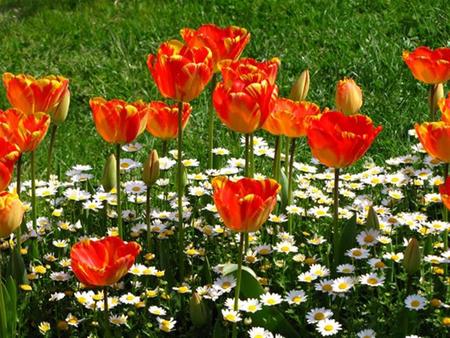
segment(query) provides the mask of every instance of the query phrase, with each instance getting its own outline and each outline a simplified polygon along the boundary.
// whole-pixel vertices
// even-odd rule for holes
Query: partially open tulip
[[[344,80],[340,80],[337,85],[336,90],[336,98],[335,98],[337,110],[338,110],[348,115],[356,114],[360,109],[362,105],[362,92],[360,87],[356,84],[354,80],[349,78],[345,78]]]
[[[252,232],[257,231],[268,218],[276,204],[276,198],[281,186],[273,179],[258,180],[249,178],[243,178],[235,182],[231,181],[226,177],[215,177],[212,182],[214,192],[213,197],[215,205],[225,225],[232,230],[240,232]]]
[[[309,90],[310,82],[310,77],[309,72],[307,69],[302,72],[297,80],[292,87],[290,93],[289,97],[291,100],[298,101],[304,101],[306,98]]]
[[[439,109],[440,109],[442,114],[441,117],[442,121],[447,122],[445,123],[450,123],[450,92],[447,97],[448,98],[441,98],[438,103]]]
[[[420,141],[424,148],[430,156],[443,162],[450,163],[450,125],[442,121],[437,122],[426,122],[422,124],[415,124],[415,129],[418,137]]]
[[[69,80],[61,76],[56,76],[52,75],[40,78],[34,78],[33,76],[22,74],[16,75],[9,73],[3,73],[3,82],[5,87],[8,100],[13,107],[21,110],[27,114],[33,114],[39,112],[49,113],[57,107],[68,89]]]
[[[264,124],[270,113],[273,110],[278,92],[275,82],[280,61],[276,58],[265,62],[259,62],[253,59],[247,58],[236,61],[225,61],[221,63],[221,69],[223,81],[218,83],[213,94],[213,102],[219,118],[227,127],[237,132],[247,134],[254,132]]]
[[[435,84],[444,83],[450,79],[450,48],[440,48],[433,50],[424,46],[420,46],[412,52],[404,51],[402,56],[404,61],[407,65],[416,79],[428,84]]]
[[[141,101],[130,103],[117,99],[113,99],[108,101],[101,97],[97,97],[90,100],[90,104],[96,129],[106,142],[114,144],[125,144],[134,141],[145,129],[147,121],[148,109],[149,105]]]
[[[160,92],[164,97],[183,102],[189,102],[199,96],[212,77],[213,71],[213,62],[212,53],[210,49],[206,47],[190,47],[177,40],[171,40],[162,44],[159,48],[156,55],[150,54],[147,60],[147,65],[152,76]]]
[[[135,242],[124,242],[118,237],[106,237],[100,240],[83,240],[73,245],[70,253],[72,270],[79,281],[88,286],[109,286],[119,281],[128,271],[135,261],[136,257],[140,252],[141,248],[139,244]]]
[[[324,113],[319,118],[312,118],[307,131],[308,143],[311,149],[313,156],[318,159],[321,163],[329,167],[338,168],[348,167],[362,157],[367,151],[378,134],[382,130],[381,126],[375,127],[372,121],[369,117],[358,114],[348,116],[340,112],[329,111]]]
[[[16,144],[22,153],[34,151],[43,139],[45,136],[48,130],[50,122],[50,117],[47,113],[37,112],[33,114],[27,114],[17,109],[12,108],[5,111],[0,111],[0,136],[6,137],[11,142]]]
[[[66,119],[68,114],[70,103],[70,99],[71,95],[68,87],[63,95],[61,100],[57,106],[55,106],[55,109],[49,113],[51,117],[52,122],[56,125],[59,125],[63,123]]]
[[[320,114],[320,108],[314,103],[303,101],[299,102],[295,102],[289,99],[281,98],[277,98],[274,108],[264,124],[262,128],[274,135],[283,135],[292,138],[296,138],[306,136],[306,133],[309,117]]]
[[[16,194],[4,191],[0,193],[0,239],[8,236],[18,228],[22,222],[24,211],[25,210],[23,205]]]
[[[19,157],[20,153],[18,148],[15,144],[11,143],[4,137],[0,137],[0,192],[6,189],[11,180],[15,163]]]
[[[178,133],[178,104],[170,105],[160,101],[154,101],[149,104],[147,126],[146,124],[147,131],[155,137],[165,140],[173,139],[177,137]],[[190,117],[192,110],[190,103],[183,103],[182,122],[183,130],[186,125]]]
[[[227,59],[235,60],[239,58],[245,47],[248,43],[250,39],[250,34],[246,29],[234,26],[230,26],[223,28],[217,26],[213,24],[206,24],[201,26],[196,30],[189,28],[185,28],[180,31],[180,33],[184,41],[191,47],[200,47],[205,46],[211,50],[214,64],[214,70],[219,71],[218,65],[220,61]]]
[[[442,201],[446,208],[450,210],[450,177],[447,177],[444,183],[439,186],[439,191],[441,198]]]

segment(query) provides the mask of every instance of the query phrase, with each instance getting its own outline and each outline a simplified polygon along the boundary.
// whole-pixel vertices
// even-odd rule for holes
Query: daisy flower
[[[257,300],[259,299],[252,298],[248,298],[250,299],[239,301],[239,310],[251,313],[254,313],[262,309],[261,303]]]
[[[366,274],[359,277],[359,279],[360,283],[366,285],[374,287],[383,285],[385,279],[382,275],[380,278],[377,274],[370,273],[372,274]]]
[[[279,294],[275,293],[265,293],[260,296],[260,299],[263,304],[267,306],[271,306],[279,304],[283,301],[281,296]]]
[[[338,322],[333,319],[326,319],[319,321],[316,326],[316,330],[323,336],[330,336],[334,335],[339,332],[342,328],[342,325]]]
[[[411,310],[417,311],[423,309],[426,305],[427,301],[426,298],[416,294],[412,294],[414,295],[410,295],[405,299],[404,303],[407,308]]]
[[[236,322],[241,321],[241,319],[240,315],[237,311],[229,309],[222,309],[222,315],[224,319],[224,320],[235,323]]]
[[[148,310],[151,314],[159,316],[165,316],[166,314],[166,310],[161,307],[157,306],[150,306]]]
[[[274,249],[278,252],[287,254],[290,253],[294,253],[298,252],[298,247],[294,245],[289,241],[283,241],[278,243],[277,243]]]
[[[325,308],[312,308],[306,315],[306,317],[307,323],[312,324],[318,323],[319,321],[327,319],[332,317],[334,313],[330,310]]]
[[[352,278],[348,277],[341,277],[334,280],[332,285],[333,289],[334,292],[339,293],[347,292],[349,290],[354,286],[354,282]]]
[[[307,297],[304,291],[302,290],[291,290],[285,297],[285,301],[289,303],[288,304],[292,305],[293,304],[299,304],[307,301]]]
[[[376,334],[374,330],[370,329],[365,329],[363,330],[362,330],[357,333],[357,337],[360,338],[376,338]]]

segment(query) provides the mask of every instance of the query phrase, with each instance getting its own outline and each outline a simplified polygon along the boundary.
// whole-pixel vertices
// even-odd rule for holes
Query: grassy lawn
[[[278,79],[281,95],[287,95],[293,81],[303,69],[309,68],[311,73],[311,90],[308,98],[323,107],[333,107],[335,83],[346,75],[352,77],[361,85],[364,95],[363,113],[372,117],[377,124],[383,124],[384,130],[368,154],[378,160],[408,152],[408,147],[402,144],[414,122],[427,120],[426,87],[414,80],[401,58],[401,51],[423,45],[434,47],[449,45],[450,18],[448,1],[284,1],[261,0],[249,1],[115,1],[3,1],[0,7],[0,43],[1,47],[0,72],[27,73],[38,75],[61,74],[69,78],[72,95],[70,116],[59,132],[57,155],[62,170],[76,163],[95,163],[98,170],[102,165],[101,159],[110,149],[95,131],[88,102],[94,96],[131,100],[140,99],[150,101],[160,98],[145,63],[147,55],[155,52],[160,43],[168,39],[179,38],[179,29],[183,27],[196,27],[203,23],[212,22],[223,26],[233,24],[247,28],[252,34],[251,42],[243,55],[262,59],[277,56],[281,58],[282,64]],[[206,142],[206,113],[210,93],[205,93],[193,103],[194,107],[193,117],[187,130],[187,146],[189,156],[205,159],[207,154],[197,152]],[[217,123],[219,145],[231,134]],[[8,105],[3,86],[0,90],[0,107],[6,109]],[[137,139],[150,147],[153,141],[148,134]],[[46,150],[45,146],[40,148],[39,157],[43,160]],[[309,157],[309,150],[304,150],[304,155]]]

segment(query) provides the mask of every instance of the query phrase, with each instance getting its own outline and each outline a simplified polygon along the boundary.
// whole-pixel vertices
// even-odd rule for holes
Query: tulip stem
[[[105,332],[105,337],[111,337],[110,327],[109,322],[109,312],[108,301],[107,286],[104,286],[103,288],[103,292],[104,310],[104,314],[105,320],[104,324]]]
[[[22,158],[22,154],[21,154],[18,159],[17,163],[16,172],[17,179],[16,188],[16,193],[20,200],[21,184],[21,178]],[[17,241],[17,245],[20,255],[21,237],[21,225],[17,228],[16,233]]]
[[[444,239],[443,237],[444,245],[444,251],[447,251],[448,249],[448,229],[445,229],[443,233]],[[444,204],[443,207],[443,218],[444,222],[448,222],[448,210],[446,206]],[[445,163],[444,166],[444,182],[445,182],[448,176],[449,167],[449,163]],[[444,264],[444,272],[446,276],[448,272],[448,265],[446,264]]]
[[[151,228],[150,221],[151,223],[150,210],[150,203],[151,199],[150,190],[150,186],[147,187],[146,198],[146,214],[147,234],[147,248],[148,252],[150,252],[151,246]]]
[[[254,177],[255,168],[254,157],[254,145],[253,136],[254,138],[253,132],[251,135],[250,133],[249,146],[249,157],[250,155],[249,162],[250,166],[249,167],[249,177],[252,178]]]
[[[249,176],[249,148],[250,134],[245,134],[245,163],[244,176],[247,177]]]
[[[276,181],[279,182],[280,178],[280,174],[281,156],[281,136],[277,135],[275,139],[275,153],[273,165],[272,174]]]
[[[54,124],[52,126],[51,132],[50,145],[49,143],[47,162],[47,182],[50,178],[51,170],[51,163],[53,150],[56,138],[57,126],[58,125]]]
[[[288,174],[289,158],[289,138],[287,137],[285,137],[285,156],[284,171],[286,175]]]
[[[438,88],[438,84],[431,84],[429,88],[429,112],[430,110],[431,121],[436,121],[436,116],[437,108],[438,108],[435,102],[434,95],[435,97]]]
[[[183,103],[181,100],[178,104],[178,141],[177,158],[178,162],[177,171],[177,182],[178,220],[178,247],[180,271],[180,280],[183,281],[184,279],[184,267],[183,246],[184,240],[183,217],[183,210],[182,201],[183,197],[182,174],[182,156],[183,134],[182,117],[183,107]]]
[[[167,140],[163,140],[162,143],[162,157],[165,157],[167,154],[167,150],[168,142]]]
[[[238,255],[237,269],[236,282],[235,292],[234,307],[234,311],[238,311],[239,299],[241,282],[242,268],[243,245],[244,243],[244,234],[242,231],[240,234],[239,250]],[[232,338],[236,338],[237,336],[237,324],[236,321],[233,325],[232,332]]]
[[[32,197],[31,201],[32,207],[32,220],[33,230],[37,232],[37,220],[36,199],[36,192],[35,171],[35,151],[31,151],[31,179]]]
[[[212,98],[209,103],[208,110],[208,169],[212,169],[213,167],[213,154],[212,150],[214,146],[214,111]],[[211,94],[214,90],[216,85],[217,80],[217,76],[215,72],[214,74],[211,81]]]
[[[293,168],[295,156],[295,154],[296,138],[292,138],[291,141],[289,165],[288,187],[288,200],[287,204],[290,205],[292,204],[292,198],[293,172]],[[292,234],[293,229],[292,228],[292,217],[291,213],[288,217],[288,224],[289,234]]]
[[[338,250],[339,234],[338,221],[339,199],[339,168],[335,168],[334,175],[333,199],[333,252],[334,256],[333,263],[333,270],[335,271],[338,261]]]
[[[117,223],[119,235],[120,238],[123,239],[123,229],[122,218],[121,197],[121,193],[120,172],[120,158],[121,146],[120,144],[116,144],[116,183],[117,205]]]

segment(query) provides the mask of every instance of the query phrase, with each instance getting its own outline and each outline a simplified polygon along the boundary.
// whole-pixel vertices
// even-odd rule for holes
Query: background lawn
[[[16,1],[0,0],[0,72],[29,73],[38,76],[49,74],[60,74],[69,78],[72,95],[72,103],[68,120],[59,130],[56,155],[62,172],[75,163],[91,163],[99,171],[108,152],[112,150],[96,132],[88,102],[91,97],[100,96],[130,100],[142,99],[148,101],[161,99],[146,67],[147,54],[155,52],[162,41],[179,38],[179,30],[184,27],[195,27],[210,22],[223,26],[234,24],[247,28],[253,36],[243,55],[263,59],[278,56],[282,61],[278,81],[281,95],[287,95],[292,83],[303,69],[309,68],[311,73],[311,87],[308,99],[324,107],[334,105],[334,90],[336,82],[345,76],[353,77],[361,86],[364,94],[363,113],[372,117],[376,124],[382,124],[384,129],[368,154],[378,161],[408,152],[407,131],[415,122],[428,119],[427,87],[414,79],[401,58],[402,51],[424,45],[434,48],[450,45],[450,6],[447,0],[375,1],[297,1],[293,0],[213,1],[84,1],[80,0],[40,1]],[[197,152],[206,145],[206,112],[210,96],[209,91],[193,102],[194,110],[187,132],[186,141],[188,156],[206,160],[207,152]],[[217,123],[220,145],[234,149],[227,136],[232,134]],[[43,169],[49,136],[37,154]],[[153,140],[147,132],[138,139],[148,149],[152,148]],[[5,110],[8,105],[3,87],[0,88],[0,107]],[[300,156],[310,156],[308,149],[304,148]],[[257,135],[268,135],[261,131]]]

